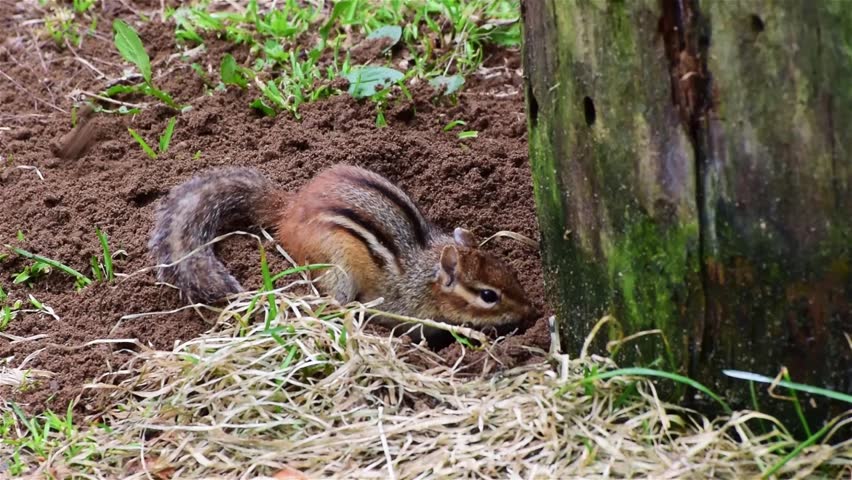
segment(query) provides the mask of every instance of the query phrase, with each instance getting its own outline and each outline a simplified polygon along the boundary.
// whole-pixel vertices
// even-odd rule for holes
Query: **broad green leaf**
[[[404,78],[404,74],[397,70],[385,67],[361,67],[352,70],[344,76],[349,82],[349,86],[348,93],[355,98],[364,98],[374,96],[378,91],[391,84],[399,81]]]
[[[207,76],[205,72],[201,66],[197,63],[192,63],[190,66],[194,72],[195,71],[206,83],[207,79]]]
[[[250,23],[255,23],[258,18],[258,6],[256,0],[249,0],[244,17],[244,21]]]
[[[400,40],[402,33],[402,28],[398,26],[394,26],[383,26],[370,33],[366,38],[367,40],[380,39],[388,39],[392,42],[386,47],[384,51],[388,50]]]
[[[150,85],[152,81],[152,77],[150,59],[136,31],[126,23],[120,19],[114,21],[113,26],[115,33],[114,42],[121,55],[127,60],[136,65],[146,82]]]
[[[464,83],[464,78],[460,75],[454,75],[450,76],[441,76],[435,77],[429,80],[430,85],[437,90],[443,90],[443,95],[449,95],[454,93],[460,89]]]
[[[248,80],[238,66],[234,58],[231,54],[226,54],[221,61],[220,72],[222,82],[226,84],[236,85],[242,88],[246,88],[248,84]]]

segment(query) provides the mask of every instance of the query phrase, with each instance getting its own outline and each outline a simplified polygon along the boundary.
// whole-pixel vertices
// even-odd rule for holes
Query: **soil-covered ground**
[[[137,115],[93,114],[79,137],[86,148],[76,156],[68,144],[73,107],[89,93],[99,93],[132,70],[113,45],[112,18],[132,18],[137,12],[123,2],[110,2],[94,33],[80,45],[59,47],[34,35],[41,13],[35,2],[5,2],[0,5],[0,242],[51,258],[91,277],[90,258],[103,254],[95,228],[107,233],[118,273],[131,274],[154,265],[146,247],[157,202],[174,186],[207,169],[219,166],[253,166],[287,189],[296,189],[325,167],[343,162],[373,169],[399,184],[421,205],[427,216],[443,227],[465,226],[483,237],[504,229],[537,239],[527,148],[519,53],[510,49],[490,49],[478,74],[468,78],[456,101],[438,95],[424,84],[410,86],[415,100],[392,103],[386,112],[387,128],[376,128],[376,105],[344,94],[301,106],[299,121],[285,112],[269,118],[248,107],[258,91],[210,88],[189,66],[192,61],[216,78],[223,54],[245,59],[246,49],[213,37],[205,39],[207,49],[188,61],[179,56],[172,24],[159,22],[135,23],[151,57],[156,85],[192,108],[182,114],[152,102]],[[150,270],[109,284],[96,282],[78,292],[73,278],[57,270],[28,284],[13,284],[13,279],[33,262],[3,248],[0,277],[7,307],[22,299],[24,309],[32,310],[30,295],[56,313],[19,312],[0,333],[0,357],[8,368],[21,366],[53,372],[54,376],[23,391],[0,386],[0,395],[21,403],[29,410],[61,409],[83,392],[82,408],[88,406],[83,384],[120,368],[134,347],[131,342],[84,344],[99,339],[134,339],[158,349],[168,349],[210,328],[193,309],[167,315],[119,321],[124,315],[176,309],[183,305],[175,290],[157,284]],[[547,349],[548,341],[540,262],[536,249],[506,238],[499,238],[485,246],[508,259],[543,316],[535,325],[505,342],[500,359],[506,367],[532,359],[525,346]],[[219,253],[247,287],[260,287],[258,244],[246,237],[231,237],[222,243]],[[155,159],[150,159],[128,133],[128,126],[153,144],[174,115],[178,117],[170,150]],[[476,138],[459,139],[457,131],[443,131],[452,120],[466,121],[465,129],[479,132]],[[441,354],[451,362],[458,357],[459,345],[450,345]],[[134,9],[157,9],[160,2],[133,2]],[[136,104],[146,99],[127,97],[119,101]],[[286,268],[286,262],[276,258],[273,268]],[[468,353],[465,361],[476,363],[477,357]]]

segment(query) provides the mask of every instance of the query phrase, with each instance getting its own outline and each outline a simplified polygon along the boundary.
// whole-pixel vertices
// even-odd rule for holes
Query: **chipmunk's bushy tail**
[[[201,247],[226,231],[226,227],[257,225],[268,226],[271,213],[279,195],[272,183],[256,170],[245,168],[226,168],[211,171],[195,177],[173,189],[160,205],[156,213],[155,225],[148,246],[157,265],[179,263],[158,269],[158,279],[176,286],[193,302],[212,303],[223,299],[229,295],[242,291],[242,287],[215,255],[212,245]],[[196,249],[200,249],[189,257],[184,258]]]

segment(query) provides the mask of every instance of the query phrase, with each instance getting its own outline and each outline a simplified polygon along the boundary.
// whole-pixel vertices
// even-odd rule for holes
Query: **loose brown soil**
[[[193,108],[179,117],[171,149],[154,161],[146,156],[126,131],[131,126],[153,145],[174,111],[154,105],[135,116],[97,114],[91,120],[91,142],[80,156],[63,159],[57,146],[70,129],[72,94],[101,91],[110,79],[120,78],[127,67],[114,50],[110,27],[112,17],[132,18],[128,9],[117,2],[104,15],[95,37],[87,37],[80,49],[58,48],[49,40],[35,39],[36,28],[25,22],[40,16],[33,2],[0,3],[0,127],[0,244],[13,244],[56,260],[90,275],[90,257],[101,254],[94,227],[107,231],[113,249],[127,252],[115,258],[117,272],[129,274],[153,265],[146,249],[155,204],[171,187],[208,168],[226,165],[255,166],[286,189],[296,189],[323,168],[342,162],[368,167],[386,176],[408,191],[438,225],[447,228],[463,225],[484,236],[506,229],[537,239],[517,51],[490,51],[487,78],[471,78],[455,106],[447,100],[435,101],[424,88],[414,88],[416,102],[403,102],[387,111],[388,128],[375,127],[375,106],[342,95],[302,107],[300,122],[285,114],[266,119],[247,107],[258,91],[206,91],[204,82],[178,56],[171,25],[154,22],[137,26],[153,61],[156,84]],[[109,285],[97,283],[77,292],[70,277],[55,271],[29,287],[12,284],[12,277],[30,262],[12,255],[0,262],[0,284],[9,294],[8,304],[31,295],[54,309],[59,319],[33,312],[17,316],[0,336],[0,358],[13,368],[32,355],[27,367],[51,371],[56,375],[25,392],[0,387],[0,396],[24,403],[29,410],[60,409],[82,392],[82,384],[120,367],[134,347],[130,342],[81,346],[96,339],[132,339],[165,350],[210,328],[194,311],[118,322],[123,315],[179,308],[182,304],[174,289],[157,285],[150,271]],[[550,313],[544,302],[539,255],[535,250],[508,239],[497,239],[487,247],[508,258],[542,314]],[[247,287],[259,287],[259,258],[255,241],[245,237],[231,237],[221,245],[221,255]],[[544,317],[530,329],[507,340],[497,357],[507,367],[533,358],[525,346],[547,349],[549,339]],[[194,59],[216,78],[221,55],[231,51],[240,61],[246,52],[210,38],[207,52]],[[479,137],[462,141],[442,127],[456,118],[468,122],[465,128],[479,131]],[[472,370],[481,369],[482,355],[464,355]],[[458,345],[447,346],[443,356],[453,362],[460,354]],[[144,2],[134,2],[134,8],[145,10]],[[24,242],[16,240],[18,230],[24,234]],[[36,335],[48,335],[38,340],[25,340]],[[275,268],[287,265],[280,259]]]

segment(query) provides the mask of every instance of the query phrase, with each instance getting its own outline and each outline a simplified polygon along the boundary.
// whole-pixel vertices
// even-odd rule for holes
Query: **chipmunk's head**
[[[515,326],[537,314],[511,268],[497,257],[479,249],[478,241],[472,233],[464,229],[456,228],[454,232],[454,243],[442,246],[435,287],[440,313],[447,322],[455,324],[466,324],[476,328]]]

